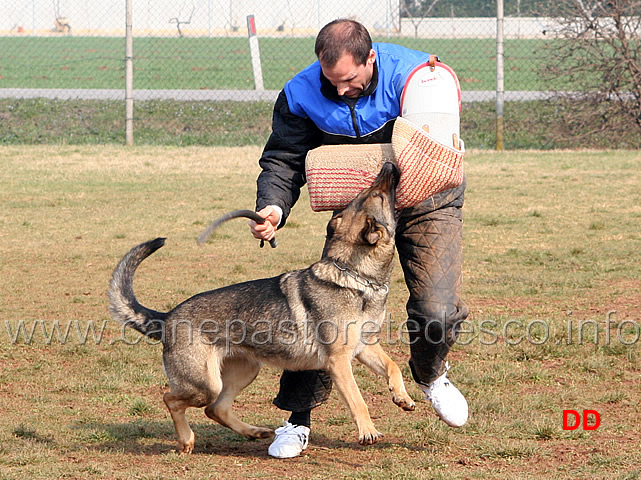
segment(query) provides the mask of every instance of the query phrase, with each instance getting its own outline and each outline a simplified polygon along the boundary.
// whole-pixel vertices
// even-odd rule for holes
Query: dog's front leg
[[[415,403],[408,394],[405,387],[401,372],[398,366],[384,351],[378,342],[367,345],[356,357],[356,358],[375,373],[387,379],[389,389],[392,393],[393,402],[404,410],[412,412],[415,408]]]
[[[351,363],[351,355],[340,354],[342,355],[332,358],[327,369],[339,393],[347,405],[354,420],[357,426],[359,434],[359,443],[363,445],[370,445],[375,443],[383,437],[383,434],[377,431],[372,421],[365,403],[354,378]]]

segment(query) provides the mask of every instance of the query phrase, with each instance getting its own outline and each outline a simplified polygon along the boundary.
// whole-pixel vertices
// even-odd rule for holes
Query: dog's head
[[[354,256],[359,260],[364,257],[386,257],[393,254],[395,228],[396,230],[395,193],[400,176],[398,168],[392,162],[386,162],[372,185],[364,190],[342,211],[333,217],[329,223],[327,230],[328,236],[327,255],[353,264]]]

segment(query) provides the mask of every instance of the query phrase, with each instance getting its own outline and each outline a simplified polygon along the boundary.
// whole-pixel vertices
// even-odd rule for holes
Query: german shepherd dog
[[[272,429],[250,425],[240,420],[231,409],[236,395],[254,380],[263,364],[290,370],[327,370],[357,425],[360,444],[374,444],[383,436],[375,427],[353,376],[351,362],[354,357],[387,380],[393,402],[405,410],[413,410],[416,406],[406,391],[399,368],[382,349],[376,338],[385,316],[385,307],[393,261],[395,225],[395,189],[399,179],[398,168],[386,162],[371,187],[364,189],[344,210],[333,217],[328,225],[328,237],[323,258],[307,268],[275,277],[245,282],[198,294],[183,302],[167,313],[158,312],[140,305],[133,292],[133,275],[141,262],[164,244],[162,237],[136,246],[121,260],[113,273],[108,294],[111,314],[116,320],[162,342],[164,370],[169,380],[170,391],[164,395],[164,401],[173,419],[178,439],[178,452],[192,453],[195,438],[185,416],[187,407],[204,408],[208,417],[250,439],[271,437],[275,433]]]

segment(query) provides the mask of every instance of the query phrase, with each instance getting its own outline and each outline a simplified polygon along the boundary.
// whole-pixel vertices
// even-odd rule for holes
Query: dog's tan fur
[[[240,420],[232,411],[232,404],[237,394],[254,380],[262,364],[290,370],[308,370],[323,369],[328,371],[339,393],[346,403],[357,426],[360,444],[373,444],[383,436],[375,428],[354,378],[351,363],[354,357],[387,380],[394,403],[406,410],[414,410],[414,403],[406,391],[399,368],[385,353],[377,341],[374,324],[381,326],[385,316],[385,305],[393,260],[395,222],[394,197],[399,171],[391,164],[386,164],[372,186],[364,191],[344,210],[333,218],[328,226],[328,240],[323,258],[305,269],[287,273],[277,277],[246,282],[195,295],[167,313],[156,312],[140,305],[133,294],[133,276],[138,265],[165,242],[162,238],[135,247],[121,261],[114,271],[109,292],[110,310],[114,318],[163,343],[163,364],[171,386],[164,399],[175,425],[180,453],[190,453],[194,447],[194,435],[184,415],[188,407],[204,407],[208,417],[248,438],[267,438],[274,434],[273,429],[250,425]]]

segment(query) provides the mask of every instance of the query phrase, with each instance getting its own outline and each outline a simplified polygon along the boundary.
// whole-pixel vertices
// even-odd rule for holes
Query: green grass
[[[138,101],[134,106],[134,136],[136,145],[211,146],[227,146],[264,145],[270,133],[273,105],[269,102],[197,102],[175,101]],[[125,136],[124,105],[119,101],[55,100],[40,99],[0,99],[0,145],[31,144],[123,144]],[[593,133],[586,138],[582,135],[558,134],[566,131],[556,102],[533,102],[508,102],[505,111],[505,148],[510,149],[597,148],[634,148],[641,143],[641,130],[629,129],[619,135],[612,135],[605,131]],[[461,119],[462,136],[468,149],[494,149],[496,144],[495,135],[494,105],[490,102],[464,104]],[[531,215],[535,217],[541,213],[533,208]],[[558,133],[551,139],[550,132]]]
[[[271,129],[272,104],[267,102],[199,102],[161,101],[140,101],[135,104],[134,126],[136,143],[140,145],[200,145],[235,146],[264,144]],[[38,98],[34,99],[0,99],[0,144],[122,144],[125,135],[124,102],[114,101],[55,100]]]
[[[384,335],[386,351],[401,365],[410,393],[419,403],[416,413],[402,413],[391,402],[385,384],[357,364],[354,370],[377,427],[386,434],[383,442],[371,448],[357,446],[355,429],[337,395],[314,411],[311,444],[305,456],[285,463],[268,458],[265,441],[249,442],[208,420],[200,410],[189,413],[197,438],[193,456],[176,456],[174,430],[161,398],[167,387],[162,371],[160,348],[129,330],[125,337],[107,313],[105,293],[112,269],[123,254],[136,243],[158,236],[168,236],[168,244],[140,267],[135,286],[139,301],[149,307],[165,311],[196,292],[305,266],[319,258],[328,214],[311,213],[305,191],[287,226],[279,232],[279,248],[260,250],[243,220],[226,224],[208,244],[199,248],[194,240],[210,220],[230,210],[253,207],[259,148],[161,147],[127,147],[99,146],[0,146],[0,299],[3,316],[0,325],[0,473],[2,479],[96,478],[123,479],[194,478],[530,479],[639,478],[638,406],[641,399],[641,364],[638,331],[641,309],[639,160],[638,151],[469,152],[466,158],[467,190],[465,208],[463,294],[472,312],[451,357],[451,377],[470,400],[471,419],[463,429],[450,429],[438,420],[411,379],[407,365],[408,347],[399,335],[407,293],[398,264],[395,268],[388,306],[390,318]],[[276,427],[285,416],[270,403],[278,387],[278,372],[267,368],[239,397],[236,407],[246,421]],[[561,422],[563,409],[596,409],[603,422],[598,431],[563,431]],[[36,327],[31,342],[16,333],[20,326]]]
[[[0,88],[33,88],[124,89],[124,38],[106,37],[0,37]],[[254,83],[248,43],[245,38],[169,38],[148,37],[134,39],[134,88],[142,89],[254,89]],[[463,90],[494,90],[496,85],[495,41],[491,39],[450,39],[378,38],[374,41],[389,41],[437,55],[456,70]],[[303,68],[314,61],[314,38],[260,38],[260,49],[265,89],[279,90],[285,82]],[[505,44],[505,89],[510,90],[546,90],[545,86],[538,72],[545,61],[544,47],[548,42],[544,40],[507,40]]]
[[[123,39],[103,37],[0,37],[0,88],[99,88],[124,89]],[[167,101],[136,101],[134,113],[134,134],[137,145],[210,146],[264,145],[270,133],[272,106],[270,102],[211,102],[171,100]],[[252,89],[253,85],[247,41],[239,38],[135,38],[135,89]],[[27,144],[123,144],[125,139],[124,103],[117,101],[39,99],[0,99],[0,145]],[[595,116],[584,125],[567,120],[579,105],[549,101],[507,102],[504,111],[505,149],[636,148],[641,142],[639,129],[627,128],[614,134],[608,129],[607,118]],[[463,90],[493,90],[495,86],[495,47],[492,39],[428,39],[398,38],[393,41],[413,48],[436,53],[457,71]],[[277,90],[298,71],[314,60],[312,38],[261,38],[261,54],[265,88]],[[505,89],[510,90],[548,90],[548,85],[540,72],[551,43],[543,40],[508,40],[505,44]],[[462,115],[462,136],[468,148],[495,149],[496,116],[494,102],[464,103]]]

